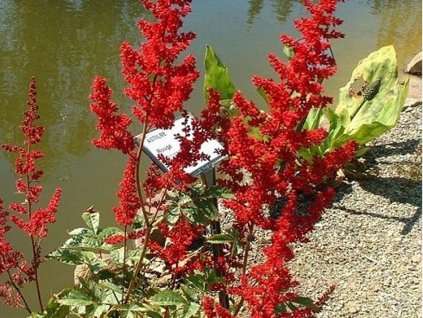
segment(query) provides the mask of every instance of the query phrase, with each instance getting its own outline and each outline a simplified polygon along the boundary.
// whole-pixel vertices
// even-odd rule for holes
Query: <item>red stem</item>
[[[39,252],[40,244],[35,242],[33,235],[30,235],[31,239],[32,250],[33,256],[33,263],[32,261],[33,266],[37,295],[38,300],[41,312],[45,311],[44,310],[42,300],[41,291],[38,274],[38,271],[40,259],[40,254]],[[29,171],[26,171],[26,192],[25,196],[28,203],[28,221],[31,222],[32,212],[32,206],[29,191],[30,186],[32,181],[29,175]],[[30,140],[27,140],[28,144],[27,145],[27,156],[30,157],[31,145]],[[27,166],[29,161],[27,157]]]

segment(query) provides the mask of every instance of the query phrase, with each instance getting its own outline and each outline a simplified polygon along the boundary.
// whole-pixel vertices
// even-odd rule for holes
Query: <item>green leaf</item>
[[[129,318],[140,317],[139,312],[145,311],[144,308],[143,308],[136,304],[130,304],[128,305],[120,305],[118,309],[120,314],[119,317],[125,318]]]
[[[234,238],[231,235],[222,233],[223,234],[214,234],[207,238],[207,242],[213,244],[221,244],[230,243],[234,242]]]
[[[53,297],[47,302],[46,313],[45,318],[66,318],[69,313],[69,306],[58,304]]]
[[[180,295],[177,293],[173,291],[161,291],[152,297],[151,298],[151,302],[153,305],[164,306],[176,306],[180,305],[187,304],[186,300]]]
[[[346,86],[340,89],[339,105],[335,108],[335,114],[340,115],[342,111],[347,111],[350,116],[351,120],[345,130],[346,139],[350,140],[354,140],[360,144],[367,143],[395,126],[398,120],[406,98],[408,89],[408,82],[404,85],[399,84],[398,77],[396,54],[393,46],[386,46],[371,54],[360,62],[352,74],[351,79]],[[364,100],[362,96],[358,97],[351,93],[355,82],[362,80],[369,85],[380,80],[380,86],[375,96],[369,100]]]
[[[290,302],[286,302],[286,304],[291,311],[296,311],[297,309],[297,308],[294,304]]]
[[[278,304],[276,307],[275,312],[276,310],[276,314],[280,314],[288,312],[287,311],[287,309],[285,304]]]
[[[323,119],[323,109],[321,108],[312,108],[309,112],[303,126],[304,131],[305,130],[312,130],[316,129],[321,126]]]
[[[198,303],[192,302],[190,302],[184,309],[182,318],[188,318],[192,317],[197,314],[201,307]]]
[[[231,199],[235,196],[233,194],[228,188],[216,186],[213,186],[205,190],[204,197],[219,198]]]
[[[292,300],[292,302],[293,302],[304,306],[309,308],[316,309],[317,309],[317,307],[311,298],[299,296]]]
[[[70,265],[77,265],[82,264],[84,263],[84,259],[82,254],[81,251],[75,251],[64,249],[59,249],[50,253],[47,257],[49,259],[55,259],[62,263]]]
[[[100,305],[95,307],[95,309],[93,311],[93,317],[97,318],[104,317],[104,315],[110,308],[110,306],[108,305],[102,304]]]
[[[85,212],[81,215],[84,220],[87,226],[94,231],[94,234],[98,234],[100,218],[100,216],[98,212],[90,213],[92,212]]]
[[[84,291],[80,289],[74,289],[76,288],[69,290],[69,293],[57,300],[57,302],[63,305],[80,307],[82,306],[86,306],[91,305],[95,303],[92,299],[92,295],[91,295]]]
[[[89,234],[93,235],[95,233],[91,230],[86,228],[77,228],[73,230],[68,233],[68,234],[72,236],[81,235],[85,235]]]
[[[113,291],[113,292],[118,294],[122,294],[122,288],[116,285],[111,282],[107,281],[102,281],[98,283],[98,287],[102,289]]]
[[[264,88],[258,87],[256,90],[259,94],[265,101],[268,105],[269,103],[268,97],[266,93],[263,89]]]
[[[153,318],[163,318],[163,317],[160,313],[152,311],[148,311],[146,312],[148,317]]]
[[[285,45],[284,44],[283,50],[282,50],[285,56],[289,59],[291,59],[294,55],[294,50],[291,48]]]
[[[111,236],[119,234],[124,235],[124,233],[121,228],[115,227],[108,227],[104,229],[100,231],[100,232],[97,236],[98,243],[101,245],[105,244],[104,241]]]
[[[231,80],[229,74],[228,69],[221,61],[211,46],[206,46],[205,61],[204,95],[207,100],[207,90],[212,88],[218,91],[222,100],[231,99],[236,91],[236,89]]]
[[[193,301],[198,299],[198,291],[194,289],[187,286],[187,285],[183,285],[182,284],[181,289],[184,295],[188,300]]]

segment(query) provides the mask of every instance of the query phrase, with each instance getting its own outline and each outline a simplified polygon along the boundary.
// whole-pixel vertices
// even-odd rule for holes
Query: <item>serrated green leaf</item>
[[[47,257],[49,259],[55,259],[62,263],[70,265],[79,265],[84,263],[84,259],[81,251],[76,251],[64,249],[59,249],[50,253]]]
[[[211,88],[216,89],[220,94],[221,100],[231,99],[236,91],[236,89],[229,75],[228,69],[221,61],[211,46],[207,46],[205,56],[205,67],[204,90],[204,95],[207,100],[207,90]]]
[[[172,225],[176,224],[179,219],[180,215],[180,207],[176,206],[173,206],[166,214],[166,219],[168,223]]]
[[[72,236],[79,235],[84,235],[89,234],[93,235],[94,234],[93,230],[85,228],[77,228],[71,231],[67,233]]]
[[[221,244],[230,243],[234,242],[234,238],[230,235],[228,234],[223,233],[219,234],[216,234],[212,235],[207,238],[207,242],[213,244]]]
[[[97,212],[92,213],[90,212],[84,212],[82,215],[82,217],[89,229],[93,230],[94,232],[94,234],[98,234],[100,218],[100,214]]]
[[[92,298],[92,295],[91,295],[86,292],[79,289],[71,289],[66,295],[57,300],[57,302],[63,305],[80,307],[82,306],[86,306],[91,305],[95,303]]]
[[[152,297],[151,297],[150,301],[153,305],[164,306],[176,306],[180,305],[187,304],[186,300],[180,295],[177,293],[173,291],[161,291]]]
[[[120,294],[122,294],[122,288],[116,285],[111,282],[107,281],[102,281],[98,283],[98,287],[102,289],[104,289],[112,291],[115,293]]]
[[[70,311],[69,306],[63,305],[60,304],[56,302],[54,298],[53,298],[48,301],[46,308],[46,313],[45,318],[66,318]]]
[[[187,285],[183,285],[182,284],[181,289],[184,294],[184,295],[188,300],[193,301],[197,300],[198,298],[198,291],[194,289],[187,286]]]
[[[98,307],[97,305],[93,311],[93,317],[96,318],[104,317],[104,315],[110,308],[110,306],[109,305],[101,304]]]
[[[201,307],[198,303],[192,302],[190,302],[184,309],[183,314],[183,318],[188,318],[192,317],[197,314]]]

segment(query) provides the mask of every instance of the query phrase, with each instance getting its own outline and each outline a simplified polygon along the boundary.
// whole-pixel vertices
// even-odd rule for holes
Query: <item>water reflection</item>
[[[264,0],[250,0],[249,3],[248,13],[247,20],[247,24],[251,25],[250,26],[254,23],[255,19],[261,12],[263,8],[263,4]]]
[[[293,5],[299,0],[270,0],[273,13],[276,15],[277,20],[281,23],[285,23],[289,16],[292,11]],[[247,23],[250,27],[254,24],[256,17],[260,15],[264,7],[264,0],[250,0],[249,5],[247,17]]]
[[[84,156],[90,149],[89,139],[94,133],[93,127],[94,119],[89,113],[88,104],[89,87],[94,76],[99,73],[106,75],[114,86],[123,86],[120,73],[119,46],[123,38],[138,43],[139,38],[135,23],[143,13],[138,1],[107,1],[101,0],[93,1],[71,0],[66,1],[6,0],[0,2],[0,85],[0,106],[2,113],[0,120],[0,135],[7,138],[6,142],[16,142],[16,125],[20,122],[26,99],[26,92],[31,75],[37,76],[40,110],[43,124],[47,131],[43,147],[47,153],[48,160],[45,164],[49,169],[60,164],[60,160],[74,156]]]
[[[381,22],[377,37],[377,46],[380,47],[392,44],[402,52],[398,57],[400,65],[405,65],[407,62],[406,58],[414,55],[421,50],[422,3],[420,0],[367,0],[372,9],[371,12],[380,17]]]
[[[277,18],[280,23],[285,23],[289,16],[292,11],[292,6],[293,8],[294,3],[298,3],[298,0],[272,0],[272,6]]]

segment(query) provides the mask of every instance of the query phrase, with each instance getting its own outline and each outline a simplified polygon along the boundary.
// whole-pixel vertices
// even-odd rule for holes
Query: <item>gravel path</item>
[[[330,285],[336,285],[335,291],[326,305],[316,317],[323,318],[352,317],[381,318],[411,318],[422,317],[421,308],[421,196],[422,192],[421,171],[421,104],[414,107],[407,108],[402,112],[400,121],[395,129],[377,139],[365,157],[365,163],[371,173],[369,178],[344,183],[340,188],[332,208],[327,210],[309,237],[310,243],[295,246],[296,257],[290,265],[295,276],[301,284],[300,291],[303,295],[317,299]]]

